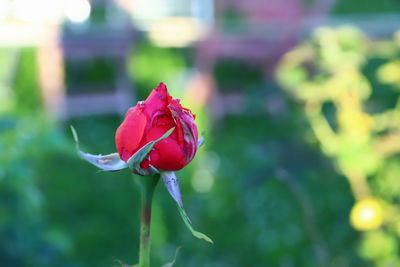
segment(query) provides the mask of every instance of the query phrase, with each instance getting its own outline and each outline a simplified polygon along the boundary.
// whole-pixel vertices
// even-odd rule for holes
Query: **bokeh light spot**
[[[86,0],[73,0],[69,2],[68,1],[66,8],[66,17],[71,21],[77,23],[81,23],[88,19],[90,15],[91,11],[91,7],[89,2]]]
[[[201,170],[196,171],[193,176],[191,180],[192,188],[193,186],[194,190],[201,193],[205,193],[210,191],[214,183],[214,177],[212,173],[209,170],[205,169],[199,169]]]
[[[354,206],[351,211],[350,217],[351,223],[355,229],[363,231],[378,229],[381,225],[383,220],[382,208],[378,200],[374,198],[367,198],[356,202]]]

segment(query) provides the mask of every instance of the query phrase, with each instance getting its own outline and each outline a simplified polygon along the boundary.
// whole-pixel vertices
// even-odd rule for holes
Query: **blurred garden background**
[[[77,156],[69,127],[73,125],[79,134],[83,151],[106,154],[115,151],[114,136],[126,110],[147,95],[161,81],[166,83],[171,94],[179,99],[197,115],[199,130],[204,133],[206,141],[191,164],[178,173],[186,209],[196,228],[212,238],[214,245],[193,238],[181,220],[176,206],[163,186],[158,186],[154,202],[152,232],[152,266],[162,266],[173,259],[176,251],[181,246],[174,266],[259,267],[400,267],[400,25],[400,2],[396,0],[147,0],[75,0],[63,1],[41,0],[0,0],[0,267],[85,267],[120,266],[120,262],[134,265],[138,260],[139,216],[139,191],[128,170],[116,173],[99,172]]]

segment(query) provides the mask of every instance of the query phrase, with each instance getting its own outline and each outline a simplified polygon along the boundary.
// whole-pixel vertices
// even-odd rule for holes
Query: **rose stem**
[[[158,174],[154,176],[150,176],[140,177],[137,179],[141,189],[141,219],[140,236],[139,259],[139,267],[150,267],[150,234],[151,218],[151,214],[153,194],[160,177]]]

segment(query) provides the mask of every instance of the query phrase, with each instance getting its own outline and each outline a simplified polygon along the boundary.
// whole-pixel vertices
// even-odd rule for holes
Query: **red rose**
[[[159,138],[169,130],[175,127],[174,131],[166,138],[156,143],[145,159],[141,162],[140,167],[146,171],[151,165],[160,171],[172,171],[181,169],[189,163],[193,158],[197,150],[198,138],[198,133],[196,125],[194,121],[195,117],[190,110],[182,107],[178,99],[173,99],[168,92],[165,84],[161,83],[154,89],[146,100],[138,102],[136,106],[129,109],[124,120],[116,132],[116,146],[121,159],[126,162],[140,149],[150,142]]]
[[[212,243],[211,239],[202,233],[195,230],[184,209],[177,176],[174,171],[183,168],[194,158],[199,144],[197,128],[194,121],[195,117],[190,110],[182,107],[178,99],[174,99],[169,95],[165,85],[161,83],[151,93],[146,101],[138,102],[136,106],[129,109],[124,120],[117,130],[115,138],[118,152],[105,155],[94,155],[80,150],[78,136],[75,130],[71,125],[71,129],[76,145],[78,156],[104,171],[117,171],[127,168],[140,175],[153,176],[153,179],[140,179],[144,196],[151,196],[158,180],[162,180],[168,191],[178,206],[180,214],[186,225],[194,236]],[[146,220],[150,218],[146,212],[151,212],[146,208],[151,207],[151,198],[143,197],[145,208],[145,212],[142,211],[142,222],[147,223],[145,236],[149,237],[150,226]],[[154,177],[155,173],[160,175]]]

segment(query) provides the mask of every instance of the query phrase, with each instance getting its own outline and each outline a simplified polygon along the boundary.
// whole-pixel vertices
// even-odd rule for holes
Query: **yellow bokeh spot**
[[[380,203],[377,199],[371,197],[367,198],[357,201],[353,207],[351,211],[350,218],[351,223],[354,228],[361,231],[373,230],[378,228],[381,226],[383,219],[383,214],[382,207]]]

